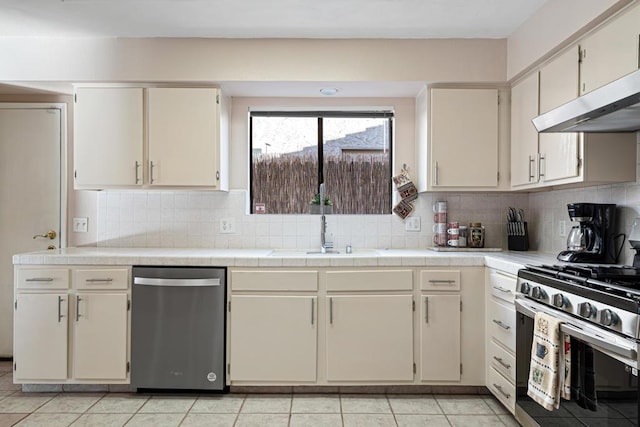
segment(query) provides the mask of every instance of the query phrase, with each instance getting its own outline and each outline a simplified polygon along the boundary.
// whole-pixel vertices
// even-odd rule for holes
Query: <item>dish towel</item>
[[[567,383],[570,379],[570,342],[560,330],[560,320],[545,313],[539,312],[535,315],[528,386],[528,395],[535,401],[549,411],[559,408],[560,397],[569,398]]]

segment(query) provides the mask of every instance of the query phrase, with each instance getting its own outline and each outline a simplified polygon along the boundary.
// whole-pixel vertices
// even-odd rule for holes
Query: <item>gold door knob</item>
[[[55,231],[51,230],[50,229],[47,233],[40,235],[35,235],[34,234],[33,239],[42,238],[47,238],[51,240],[55,239],[57,237],[57,233]]]

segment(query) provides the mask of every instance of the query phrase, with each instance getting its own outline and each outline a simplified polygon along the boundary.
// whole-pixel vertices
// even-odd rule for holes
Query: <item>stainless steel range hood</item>
[[[539,132],[633,132],[640,131],[640,69],[630,74],[556,108],[533,119],[533,123]]]

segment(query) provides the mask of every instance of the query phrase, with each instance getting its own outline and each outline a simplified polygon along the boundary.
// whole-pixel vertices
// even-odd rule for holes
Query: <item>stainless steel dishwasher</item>
[[[225,290],[226,268],[192,267],[151,267],[133,266],[131,341],[131,385],[138,389],[207,390],[225,390]]]

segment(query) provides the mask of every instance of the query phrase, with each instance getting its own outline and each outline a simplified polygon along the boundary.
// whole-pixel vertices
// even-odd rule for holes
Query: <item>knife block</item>
[[[518,224],[522,229],[524,233],[519,233],[513,234],[508,231],[508,250],[521,251],[529,251],[529,245],[528,232],[527,221],[522,223],[510,223],[513,224]]]

